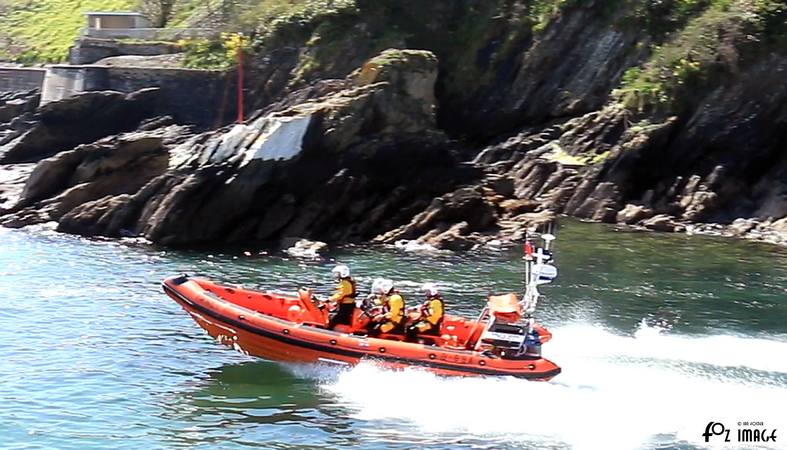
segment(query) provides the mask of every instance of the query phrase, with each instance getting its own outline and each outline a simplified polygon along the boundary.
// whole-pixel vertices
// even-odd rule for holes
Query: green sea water
[[[563,373],[548,384],[503,378],[446,379],[416,370],[391,372],[367,363],[345,371],[327,367],[282,365],[246,356],[213,342],[158,286],[163,277],[184,272],[249,287],[290,291],[305,285],[326,293],[331,289],[330,268],[338,261],[350,265],[364,290],[377,275],[394,279],[412,305],[417,301],[416,288],[424,281],[437,281],[443,288],[450,313],[476,316],[487,294],[522,290],[520,250],[481,251],[464,254],[413,254],[387,248],[351,247],[336,249],[321,260],[303,260],[265,253],[256,248],[189,251],[164,250],[132,241],[87,240],[39,228],[0,231],[0,448],[406,448],[702,448],[704,427],[712,420],[733,427],[738,421],[759,421],[785,435],[774,446],[787,443],[787,250],[766,245],[720,238],[618,231],[604,226],[568,222],[560,227],[557,244],[558,280],[541,291],[547,296],[539,305],[539,318],[555,335],[544,347],[544,355],[563,367]]]

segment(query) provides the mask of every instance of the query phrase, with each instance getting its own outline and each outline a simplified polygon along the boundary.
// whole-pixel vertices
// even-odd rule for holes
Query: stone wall
[[[69,49],[69,55],[68,62],[75,65],[90,64],[94,63],[104,58],[123,55],[135,55],[146,56],[176,53],[181,50],[176,44],[167,42],[130,42],[108,39],[98,39],[83,37],[75,42],[74,46]]]
[[[70,65],[54,65],[49,67],[42,91],[42,104],[71,96],[79,92],[112,90],[127,93],[149,87],[160,87],[162,97],[162,114],[172,115],[179,123],[190,123],[202,126],[214,126],[221,125],[231,120],[236,113],[235,104],[235,78],[229,73],[218,71],[183,69],[167,69],[86,65],[82,66]]]
[[[41,88],[46,70],[37,68],[5,67],[0,67],[0,92],[6,92],[27,91]]]
[[[101,29],[89,28],[82,29],[82,36],[86,37],[104,39],[136,39],[152,41],[158,40],[171,41],[182,39],[213,38],[220,34],[217,30],[210,28],[176,28],[105,28]]]
[[[54,101],[63,99],[85,90],[84,87],[87,69],[83,67],[72,66],[51,66],[46,69],[46,74],[42,81],[41,88],[41,104],[45,104]]]

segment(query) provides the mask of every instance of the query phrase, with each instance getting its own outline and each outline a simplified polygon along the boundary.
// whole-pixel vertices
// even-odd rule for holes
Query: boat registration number
[[[524,342],[525,336],[523,335],[512,334],[495,332],[491,332],[487,331],[489,332],[485,332],[482,339],[487,340],[491,340],[511,342],[520,344]]]

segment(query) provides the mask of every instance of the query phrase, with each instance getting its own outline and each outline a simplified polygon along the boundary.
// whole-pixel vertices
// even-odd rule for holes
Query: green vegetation
[[[260,42],[277,33],[288,33],[311,30],[314,25],[339,15],[345,12],[354,12],[356,8],[356,0],[266,0],[264,1],[251,1],[247,8],[241,8],[242,12],[239,16],[239,25],[254,30]]]
[[[238,51],[248,52],[250,49],[249,41],[240,34],[222,33],[221,38],[213,40],[203,39],[182,40],[177,43],[185,51],[184,65],[189,68],[210,69],[216,69],[225,70],[234,66],[236,62]]]
[[[553,144],[552,152],[545,156],[550,160],[564,165],[577,166],[583,166],[600,164],[606,160],[611,152],[607,151],[596,154],[591,154],[571,155],[567,153],[557,144]]]
[[[607,14],[616,17],[617,25],[625,29],[646,30],[658,42],[670,33],[683,27],[691,19],[715,3],[719,4],[730,0],[663,0],[659,1],[645,0],[613,0],[607,3]]]
[[[145,0],[0,0],[0,58],[26,63],[60,62],[66,59],[68,50],[85,24],[84,11],[114,11],[145,10]],[[321,1],[307,0],[175,0],[167,27],[186,27],[221,26],[222,30],[232,32],[241,31],[256,36],[258,41],[267,38],[277,30],[286,28],[291,32],[317,21],[322,17],[355,6],[354,0]],[[187,64],[192,67],[224,68],[228,66],[226,39],[210,40],[198,40],[183,42],[187,51]]]
[[[137,2],[130,0],[0,0],[0,31],[0,54],[0,58],[7,58],[22,62],[59,62],[65,59],[69,48],[85,23],[83,12],[97,10],[121,11],[133,9]]]
[[[641,67],[630,68],[624,75],[621,88],[615,92],[627,108],[639,111],[659,111],[667,113],[676,113],[692,103],[697,92],[710,85],[723,73],[735,73],[751,53],[749,48],[755,43],[765,43],[784,40],[787,6],[776,0],[714,0],[710,2],[691,1],[685,0],[681,12],[692,11],[701,3],[708,7],[689,21],[685,27],[674,33],[661,45],[654,46],[650,60]]]
[[[565,7],[578,3],[578,0],[534,0],[531,5],[529,16],[529,22],[533,24],[532,27],[534,32],[539,32],[543,30],[552,18],[553,18]]]
[[[297,79],[320,68],[320,62],[341,57],[341,40],[345,30],[344,23],[337,17],[347,12],[355,13],[355,2],[351,0],[316,1],[312,0],[246,0],[224,1],[219,6],[211,3],[182,0],[173,17],[173,24],[188,25],[212,10],[211,18],[222,23],[222,29],[233,32],[242,32],[252,40],[244,45],[246,53],[264,46],[272,47],[279,43],[303,42],[311,51],[303,55],[296,75]],[[180,42],[186,51],[186,67],[225,69],[231,66],[234,60],[234,51],[227,48],[225,37],[220,40],[192,40]],[[332,49],[339,49],[333,54]]]

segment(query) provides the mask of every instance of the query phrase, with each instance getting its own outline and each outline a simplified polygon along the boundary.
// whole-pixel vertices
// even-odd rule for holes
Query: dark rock
[[[507,214],[513,216],[525,213],[534,212],[541,204],[537,201],[525,199],[512,199],[510,200],[506,200],[500,203],[500,208]]]
[[[468,222],[460,222],[452,225],[445,231],[436,230],[420,238],[419,242],[433,246],[435,248],[456,251],[461,251],[468,250],[476,244],[476,241],[468,236],[470,228]]]
[[[0,92],[0,124],[12,121],[13,119],[26,113],[30,113],[36,109],[40,101],[40,95],[39,90],[35,90],[22,92]]]
[[[616,209],[609,207],[605,206],[596,210],[591,218],[592,220],[605,223],[616,223],[617,211]]]
[[[486,180],[485,184],[496,193],[503,197],[508,198],[513,197],[515,193],[515,186],[513,178],[509,177],[493,176],[488,176]]]
[[[14,164],[12,165],[0,165],[0,198],[0,216],[9,211],[17,202],[23,190],[25,182],[29,177],[34,168],[35,164]]]
[[[572,214],[581,218],[588,218],[600,221],[602,217],[606,217],[607,221],[614,220],[614,216],[611,220],[609,210],[618,211],[615,207],[618,203],[619,194],[616,185],[610,182],[603,182],[595,186],[592,193],[588,195],[580,206],[573,210]]]
[[[466,233],[473,231],[486,231],[495,224],[497,217],[496,207],[487,201],[484,189],[477,187],[468,187],[459,189],[434,200],[427,209],[414,217],[410,223],[375,238],[378,242],[393,242],[404,239],[409,240],[419,239],[433,230],[447,230],[455,224],[463,222],[464,226],[460,229],[454,229],[450,235],[456,235],[460,230]],[[428,236],[426,240],[432,240]],[[440,239],[434,242],[442,242]]]
[[[157,88],[149,88],[128,95],[115,92],[86,92],[60,101],[48,103],[37,109],[36,116],[37,120],[34,126],[16,138],[0,147],[0,163],[34,162],[65,150],[69,150],[77,145],[92,142],[102,137],[133,129],[145,118],[155,113],[158,93]]]
[[[61,224],[62,230],[81,234],[94,234],[94,223],[109,221],[106,212],[124,203],[113,197],[136,192],[150,180],[166,171],[168,156],[162,148],[162,135],[137,133],[107,139],[78,147],[41,161],[31,173],[18,202],[12,209],[12,214],[1,219],[5,226],[23,225],[65,218],[66,225]],[[78,223],[88,224],[85,229],[80,229]],[[68,217],[70,212],[77,208],[77,212]],[[93,203],[101,198],[104,203]],[[117,235],[115,230],[108,235]]]
[[[63,208],[48,207],[52,217],[61,217],[59,229],[75,233],[109,235],[138,234],[163,245],[181,245],[199,242],[257,239],[276,241],[289,235],[328,242],[369,239],[382,230],[393,229],[407,222],[434,198],[455,189],[458,184],[480,179],[480,170],[459,164],[455,151],[459,146],[435,129],[433,85],[438,61],[429,52],[388,50],[343,82],[299,91],[278,104],[284,109],[269,109],[248,123],[197,135],[168,144],[163,131],[155,131],[170,154],[163,153],[167,167],[146,172],[135,187],[97,197],[93,188],[80,198],[73,194],[69,199],[85,199],[80,205],[51,194],[75,180],[89,179],[95,186],[98,170],[91,170],[79,156],[66,165],[67,153],[57,156],[62,173],[50,176],[54,183],[31,185],[23,204],[54,202]],[[487,216],[482,223],[472,222],[478,228],[488,227],[495,220]],[[485,201],[481,203],[494,215],[494,206]],[[140,126],[146,128],[162,124],[148,122]]]
[[[783,49],[751,29],[750,47],[734,47],[734,65],[724,55],[676,91],[687,94],[650,105],[630,105],[631,83],[620,83],[623,73],[634,66],[648,71],[659,61],[645,62],[655,44],[678,42],[709,9],[689,18],[693,26],[660,36],[649,26],[619,27],[631,18],[630,11],[609,9],[608,1],[563,2],[536,25],[533,6],[526,2],[512,9],[495,4],[466,8],[457,2],[358,2],[355,7],[281,26],[260,42],[246,69],[249,104],[258,109],[247,123],[195,135],[161,137],[168,167],[150,166],[140,182],[112,192],[99,173],[65,157],[46,171],[50,184],[33,179],[20,204],[6,219],[16,224],[59,218],[61,228],[89,234],[140,234],[158,243],[184,245],[200,242],[258,239],[275,243],[290,235],[327,242],[414,239],[445,248],[468,248],[485,239],[518,240],[524,235],[526,222],[559,213],[605,222],[642,223],[651,230],[680,230],[683,222],[714,222],[707,230],[763,237],[787,215],[787,163],[783,150],[787,127],[787,60]],[[35,160],[102,136],[85,136],[70,144],[63,125],[85,108],[112,117],[98,97],[95,104],[83,106],[60,103],[33,114],[14,109],[12,122],[0,126],[0,154],[9,160]],[[127,125],[153,131],[172,122],[165,118]],[[72,122],[79,135],[95,119],[91,116]],[[390,49],[371,57],[382,48],[396,45],[435,51]],[[671,96],[669,74],[665,72],[663,97]],[[401,11],[411,11],[422,20],[401,20]],[[442,129],[467,139],[462,145],[448,137]],[[188,105],[192,90],[175,89]],[[663,11],[673,11],[673,2],[662,2]],[[172,75],[178,86],[186,75]]]

